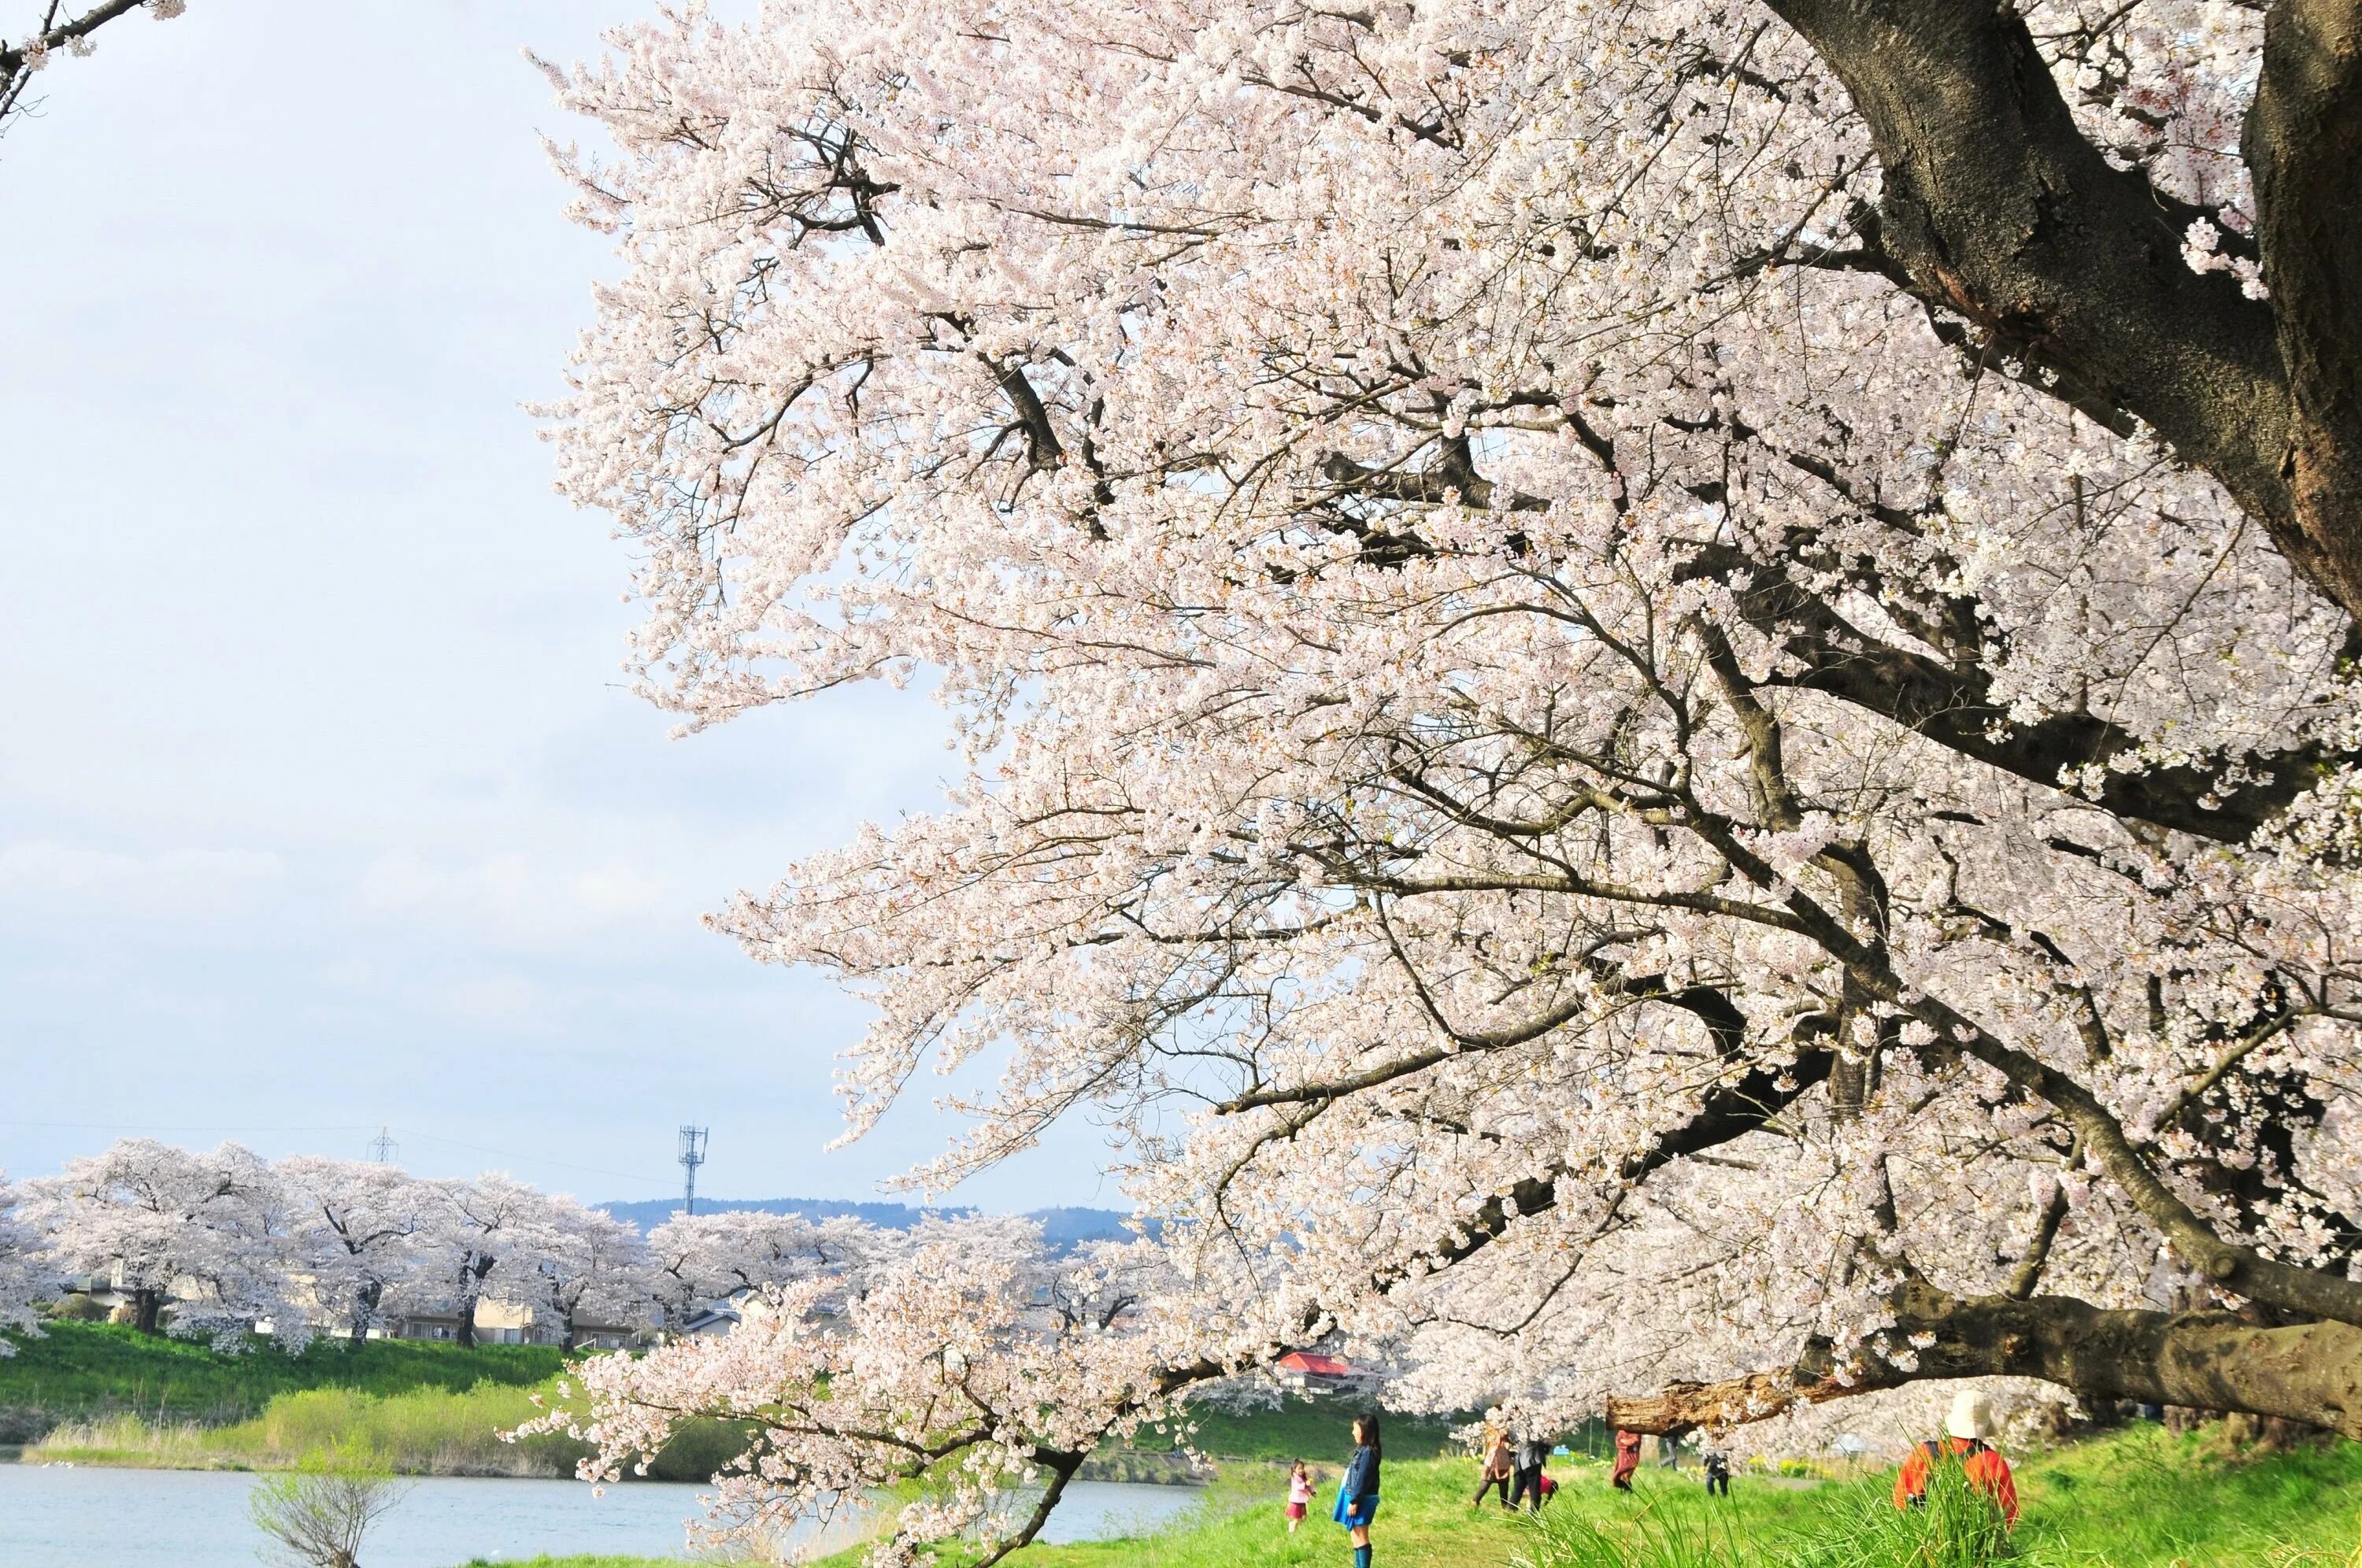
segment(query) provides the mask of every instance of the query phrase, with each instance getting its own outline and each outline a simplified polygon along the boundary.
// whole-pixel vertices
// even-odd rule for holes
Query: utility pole
[[[392,1165],[397,1160],[400,1144],[390,1137],[390,1129],[381,1126],[380,1133],[370,1143],[370,1158],[373,1162],[382,1165]]]
[[[685,1172],[683,1215],[693,1215],[697,1170],[705,1160],[709,1129],[684,1125],[679,1130],[679,1161]]]

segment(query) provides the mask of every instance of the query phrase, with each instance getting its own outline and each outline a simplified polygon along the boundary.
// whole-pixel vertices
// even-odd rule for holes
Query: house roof
[[[1352,1375],[1350,1364],[1339,1358],[1311,1353],[1295,1352],[1282,1357],[1276,1364],[1280,1370],[1319,1376],[1341,1377]]]

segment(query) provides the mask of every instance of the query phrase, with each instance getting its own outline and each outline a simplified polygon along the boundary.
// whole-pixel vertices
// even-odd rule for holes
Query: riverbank
[[[9,1336],[15,1353],[0,1359],[0,1445],[30,1443],[61,1424],[132,1415],[153,1425],[219,1425],[258,1416],[281,1395],[333,1387],[385,1397],[432,1388],[462,1394],[483,1386],[528,1388],[549,1383],[563,1371],[567,1356],[555,1347],[521,1345],[459,1346],[432,1342],[318,1340],[293,1356],[259,1336],[239,1353],[224,1353],[204,1342],[141,1334],[127,1326],[66,1321],[50,1324],[41,1336]]]
[[[190,1421],[154,1423],[127,1413],[61,1424],[18,1452],[19,1463],[186,1470],[287,1470],[334,1460],[414,1476],[569,1478],[588,1447],[558,1433],[504,1440],[557,1397],[556,1378],[533,1389],[484,1383],[460,1392],[431,1387],[381,1396],[337,1387],[279,1395],[252,1419],[215,1424]],[[702,1484],[744,1448],[745,1437],[722,1422],[692,1422],[657,1455],[644,1479]]]
[[[162,1469],[281,1471],[335,1457],[360,1457],[400,1474],[484,1477],[569,1477],[586,1449],[562,1435],[502,1441],[555,1396],[567,1357],[550,1346],[458,1346],[421,1342],[317,1342],[293,1357],[260,1339],[240,1353],[223,1353],[204,1343],[142,1335],[127,1327],[62,1322],[40,1339],[17,1340],[18,1354],[0,1360],[0,1461]],[[1182,1445],[1223,1462],[1280,1460],[1330,1452],[1342,1441],[1352,1409],[1336,1400],[1292,1399],[1280,1406],[1241,1412],[1198,1410],[1166,1431],[1144,1430],[1129,1443],[1109,1446],[1087,1461],[1082,1477],[1095,1482],[1198,1485],[1209,1477]],[[691,1422],[655,1460],[652,1479],[704,1482],[741,1450],[739,1432],[721,1422]],[[1451,1448],[1450,1421],[1401,1417],[1388,1423],[1390,1451],[1407,1457],[1434,1456]]]

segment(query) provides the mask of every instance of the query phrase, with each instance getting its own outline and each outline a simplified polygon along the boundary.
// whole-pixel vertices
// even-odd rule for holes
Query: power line
[[[505,1159],[524,1161],[587,1174],[593,1174],[655,1186],[666,1185],[663,1180],[642,1173],[627,1173],[578,1165],[536,1154],[500,1149],[439,1137],[412,1129],[404,1129],[402,1135],[449,1147],[460,1148]]]
[[[292,1126],[268,1126],[212,1124],[173,1125],[149,1123],[106,1123],[0,1119],[0,1127],[145,1133],[343,1133],[372,1132],[367,1124],[321,1124]],[[667,1180],[643,1173],[628,1173],[576,1164],[535,1154],[477,1144],[404,1128],[401,1137],[492,1156],[633,1182],[656,1188],[668,1185]],[[382,1124],[374,1132],[390,1140],[393,1130]]]
[[[366,1124],[323,1124],[294,1126],[208,1125],[171,1125],[149,1123],[102,1123],[0,1119],[0,1126],[66,1130],[164,1132],[326,1132],[368,1131]]]
[[[381,1126],[378,1135],[370,1142],[370,1157],[373,1162],[381,1165],[392,1165],[398,1162],[399,1145],[391,1136],[389,1129]]]

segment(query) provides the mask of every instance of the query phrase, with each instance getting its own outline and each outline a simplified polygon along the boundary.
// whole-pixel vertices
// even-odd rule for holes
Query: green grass
[[[507,1444],[499,1436],[539,1414],[527,1389],[487,1383],[464,1391],[422,1388],[381,1397],[346,1388],[316,1388],[279,1395],[256,1417],[231,1423],[154,1422],[126,1413],[61,1425],[25,1451],[28,1461],[153,1468],[284,1470],[335,1457],[405,1474],[569,1475],[583,1446],[561,1436],[535,1436]]]
[[[287,1470],[333,1460],[400,1474],[496,1476],[570,1476],[587,1447],[563,1435],[536,1435],[508,1443],[499,1436],[541,1413],[532,1396],[554,1394],[554,1381],[537,1390],[487,1383],[461,1391],[427,1387],[382,1396],[342,1388],[316,1388],[279,1395],[258,1416],[228,1423],[154,1422],[126,1413],[62,1424],[23,1452],[28,1461],[149,1468]],[[743,1446],[744,1437],[720,1422],[697,1421],[679,1431],[650,1466],[650,1479],[704,1482]]]
[[[1197,1429],[1188,1440],[1198,1452],[1219,1458],[1287,1463],[1300,1457],[1309,1462],[1352,1450],[1351,1423],[1358,1407],[1335,1401],[1292,1399],[1280,1407],[1237,1414],[1209,1409],[1190,1410],[1184,1419]],[[1451,1419],[1387,1414],[1383,1418],[1385,1452],[1407,1460],[1433,1458],[1457,1450],[1450,1436]],[[1182,1435],[1177,1426],[1164,1432],[1144,1428],[1130,1446],[1148,1452],[1168,1450],[1178,1444]]]
[[[1561,1494],[1539,1529],[1490,1505],[1473,1513],[1465,1506],[1475,1467],[1469,1459],[1387,1463],[1385,1498],[1374,1540],[1385,1568],[2362,1568],[2362,1444],[2225,1462],[2203,1435],[2180,1438],[2143,1426],[2025,1461],[2016,1467],[2024,1507],[2020,1527],[1999,1556],[1955,1538],[1950,1548],[1929,1539],[1930,1513],[1898,1514],[1891,1506],[1892,1471],[1869,1473],[1859,1480],[1783,1485],[1741,1472],[1730,1502],[1706,1498],[1698,1472],[1644,1469],[1631,1496],[1609,1490],[1606,1465],[1560,1461]],[[1345,1557],[1342,1532],[1326,1520],[1326,1496],[1293,1539],[1281,1519],[1282,1474],[1276,1468],[1236,1466],[1206,1497],[1196,1517],[1149,1539],[1029,1549],[1009,1560],[1021,1568],[1332,1568]],[[858,1552],[830,1559],[828,1568],[853,1568]]]
[[[431,1387],[462,1394],[482,1384],[535,1386],[560,1373],[566,1357],[556,1347],[518,1345],[458,1346],[430,1342],[319,1340],[292,1357],[260,1338],[244,1353],[224,1354],[204,1342],[145,1335],[121,1325],[57,1322],[41,1337],[11,1336],[17,1354],[0,1358],[0,1411],[13,1412],[19,1425],[45,1426],[54,1419],[86,1419],[128,1410],[155,1419],[219,1421],[257,1415],[280,1395],[316,1388],[342,1388],[387,1397]]]
[[[495,1563],[484,1558],[473,1558],[462,1568],[710,1568],[710,1565],[684,1563],[681,1560],[602,1555],[579,1555],[559,1557],[542,1555],[527,1560],[503,1559]]]
[[[564,1353],[547,1346],[479,1346],[403,1341],[318,1342],[292,1357],[262,1342],[243,1353],[222,1353],[203,1343],[141,1335],[128,1327],[65,1322],[40,1338],[18,1341],[18,1354],[0,1361],[0,1406],[32,1460],[160,1468],[283,1470],[331,1456],[364,1456],[381,1467],[409,1474],[571,1475],[583,1446],[558,1435],[503,1443],[498,1436],[538,1414],[532,1395],[549,1395],[564,1367]],[[719,1422],[690,1423],[660,1455],[651,1473],[658,1479],[703,1481],[740,1446],[734,1432]]]
[[[579,1555],[560,1557],[544,1555],[526,1560],[502,1559],[495,1565],[490,1559],[472,1558],[463,1568],[689,1568],[681,1560],[604,1555]]]

